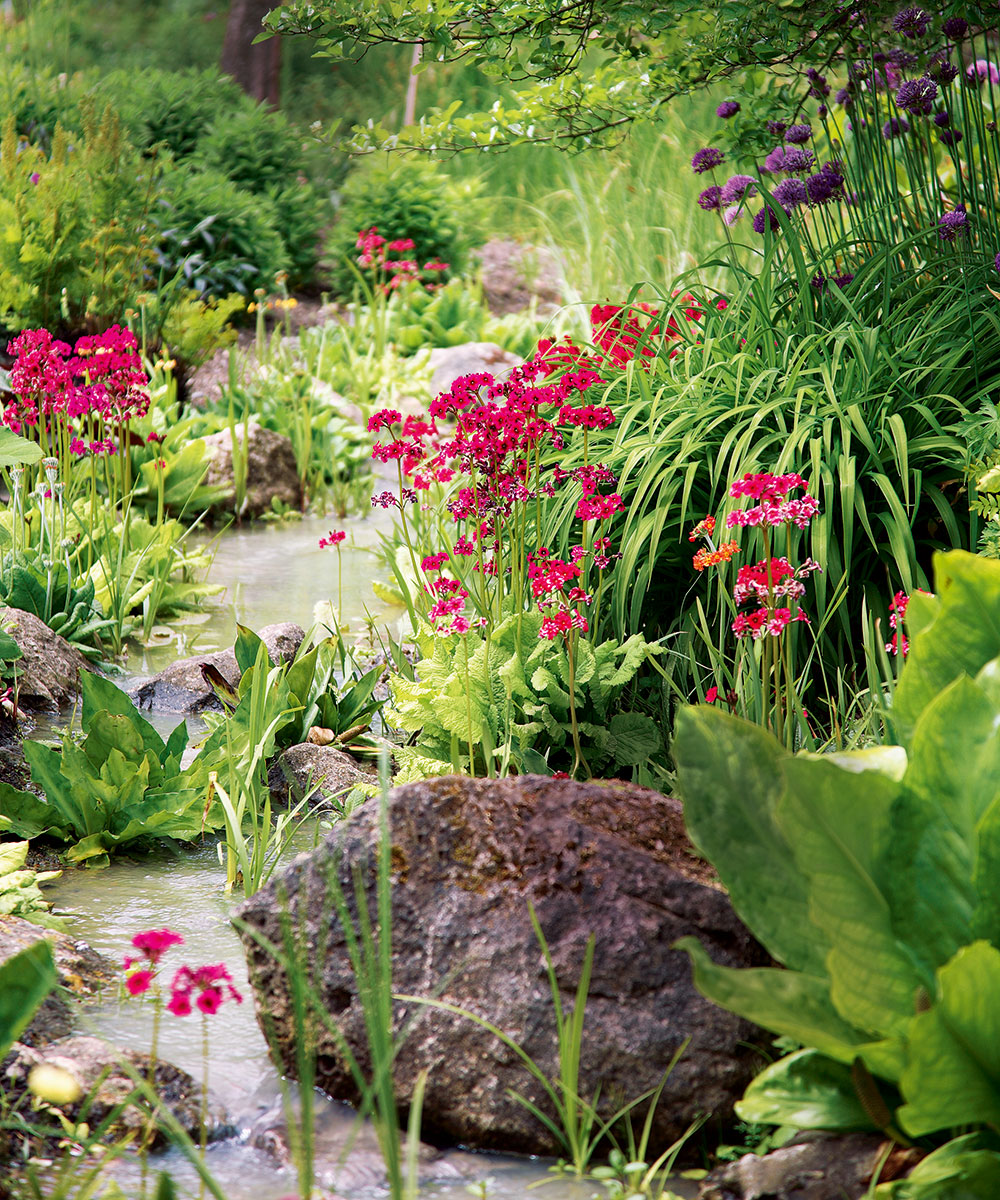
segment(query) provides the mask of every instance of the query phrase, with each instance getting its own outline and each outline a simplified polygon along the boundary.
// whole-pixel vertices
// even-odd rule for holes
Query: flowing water
[[[235,900],[223,892],[224,875],[214,846],[115,860],[103,871],[67,871],[49,893],[59,911],[73,915],[72,933],[119,962],[136,931],[167,926],[183,934],[185,946],[173,949],[163,964],[167,980],[177,965],[225,962],[246,1002],[228,1003],[209,1021],[208,1064],[203,1061],[201,1017],[162,1017],[157,1053],[200,1079],[207,1064],[211,1092],[225,1107],[239,1135],[210,1146],[206,1162],[228,1200],[273,1200],[296,1191],[295,1170],[253,1144],[257,1135],[280,1126],[283,1093],[295,1097],[273,1067],[255,1017],[241,946],[229,918]],[[318,549],[317,540],[329,529],[329,519],[308,517],[297,523],[229,530],[219,540],[210,580],[226,585],[226,597],[203,614],[163,630],[156,643],[131,654],[121,686],[128,686],[183,656],[232,646],[237,621],[256,630],[272,622],[294,621],[308,629],[317,607],[333,602],[357,630],[375,601],[370,587],[378,563],[371,550],[392,514],[379,513],[338,523],[349,531],[343,547],[343,597],[339,600],[336,551]],[[496,1200],[523,1200],[532,1184],[547,1183],[539,1194],[547,1200],[587,1200],[600,1190],[596,1184],[553,1177],[544,1161],[450,1151],[429,1160],[422,1169],[421,1197],[453,1200],[473,1194]],[[350,1200],[386,1195],[373,1132],[348,1107],[318,1096],[315,1135],[319,1163],[318,1182]],[[124,1047],[149,1050],[153,1008],[142,1001],[110,996],[84,1011],[81,1025]],[[184,1188],[197,1192],[196,1174],[177,1151],[158,1159]],[[164,735],[180,719],[174,714],[153,715]],[[401,612],[379,605],[378,619],[397,622]],[[127,1195],[136,1177],[128,1174],[120,1180]],[[692,1195],[689,1185],[677,1183],[679,1193]],[[323,832],[315,827],[303,838],[318,837]],[[341,1152],[355,1138],[349,1157]]]

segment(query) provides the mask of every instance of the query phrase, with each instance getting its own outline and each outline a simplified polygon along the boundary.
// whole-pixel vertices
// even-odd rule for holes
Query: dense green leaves
[[[1000,839],[1000,711],[997,564],[955,553],[936,560],[938,598],[921,612],[898,692],[906,701],[900,720],[906,744],[894,754],[791,755],[758,728],[704,706],[680,713],[674,747],[689,829],[726,881],[737,909],[768,947],[776,947],[789,970],[734,970],[717,966],[687,938],[698,986],[712,999],[817,1052],[778,1064],[748,1093],[746,1113],[786,1121],[793,1110],[831,1128],[858,1117],[844,1071],[859,1059],[872,1074],[897,1084],[904,1100],[892,1120],[913,1137],[974,1125],[1000,1126],[1000,947],[996,885]],[[994,1179],[994,1150],[978,1150],[955,1170]],[[873,1117],[872,1081],[856,1076],[853,1096]],[[951,656],[948,642],[960,624],[964,629]],[[793,867],[775,862],[787,853]]]

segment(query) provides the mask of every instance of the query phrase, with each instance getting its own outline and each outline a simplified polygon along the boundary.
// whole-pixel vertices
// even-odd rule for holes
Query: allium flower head
[[[994,266],[998,273],[1000,273],[1000,253],[998,253],[994,260]]]
[[[847,86],[838,90],[835,96],[835,100],[837,104],[844,108],[849,107],[853,102],[853,98],[850,90]]]
[[[798,178],[792,177],[780,181],[773,189],[773,198],[788,212],[807,203],[809,198],[806,183]]]
[[[893,29],[902,36],[914,39],[920,38],[926,33],[930,19],[928,14],[923,10],[917,7],[911,7],[903,10],[896,14],[892,22]]]
[[[952,129],[945,129],[940,132],[938,139],[942,145],[953,146],[961,142],[964,136],[962,130]]]
[[[959,16],[949,16],[942,22],[942,30],[947,37],[954,40],[958,40],[964,37],[968,31],[968,22],[963,18]]]
[[[741,107],[739,103],[731,100],[721,102],[716,110],[716,115],[722,119],[729,119],[738,113]]]
[[[959,68],[952,63],[946,51],[941,51],[929,60],[926,67],[925,73],[943,87],[947,86],[954,81],[959,72]]]
[[[933,120],[936,127],[943,128],[949,126],[951,119],[950,114],[946,111],[935,113]]]
[[[896,103],[899,108],[912,114],[923,115],[928,115],[932,112],[934,103],[938,94],[938,85],[930,77],[925,76],[905,81],[898,90],[896,96]]]
[[[882,128],[882,135],[884,139],[889,140],[907,133],[910,131],[910,126],[908,121],[902,117],[891,117],[884,124]]]
[[[721,165],[724,160],[724,155],[721,150],[711,147],[707,147],[696,152],[691,161],[692,170],[696,173],[701,174]]]
[[[786,142],[793,144],[800,145],[810,140],[812,133],[811,127],[807,124],[797,124],[789,127],[784,136]]]
[[[959,206],[954,211],[943,214],[938,221],[938,232],[942,241],[953,242],[967,234],[969,229],[968,216],[963,206]]]
[[[779,138],[783,136],[788,127],[786,122],[775,120],[767,121],[767,130],[770,135]]]
[[[755,215],[753,221],[753,228],[756,233],[763,234],[767,225],[772,232],[780,229],[780,222],[773,208],[769,205],[764,205]]]
[[[697,202],[702,209],[706,211],[718,210],[720,206],[721,187],[717,185],[713,185],[699,193]]]
[[[756,194],[756,180],[751,176],[743,174],[738,174],[731,177],[721,188],[720,204],[726,206]]]

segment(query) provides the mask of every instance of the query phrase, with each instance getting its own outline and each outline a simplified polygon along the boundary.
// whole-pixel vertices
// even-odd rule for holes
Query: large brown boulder
[[[23,657],[15,662],[18,675],[18,706],[25,711],[54,711],[72,704],[79,697],[79,673],[88,667],[84,655],[34,614],[19,609],[5,607],[0,609],[0,622],[21,649]]]
[[[132,690],[130,696],[139,708],[192,715],[208,710],[219,711],[222,706],[211,684],[205,677],[201,667],[206,665],[214,667],[234,689],[241,678],[233,647],[222,650],[178,659],[167,668]],[[293,621],[264,626],[257,634],[264,643],[273,662],[293,660],[305,636],[305,631]]]
[[[272,509],[272,502],[276,500],[290,508],[299,508],[302,502],[302,491],[293,447],[289,437],[266,428],[251,420],[249,424],[246,487],[243,505],[239,517],[256,517]],[[236,501],[233,462],[233,440],[229,428],[203,438],[209,454],[209,464],[204,483],[208,486],[221,486],[229,489],[221,508],[232,511]],[[242,450],[243,428],[241,423],[237,428],[237,442]]]
[[[528,914],[532,903],[551,950],[564,1007],[572,1005],[588,938],[597,936],[581,1058],[580,1093],[590,1099],[600,1084],[602,1112],[657,1086],[674,1053],[691,1040],[664,1089],[653,1123],[652,1153],[668,1146],[701,1113],[724,1119],[761,1062],[751,1045],[757,1032],[750,1024],[713,1006],[694,989],[686,956],[671,948],[678,937],[697,935],[717,962],[739,967],[763,963],[766,957],[736,916],[710,868],[696,856],[684,832],[680,804],[632,784],[578,783],[528,776],[500,781],[447,777],[401,786],[389,796],[393,875],[393,991],[431,997],[469,1009],[516,1039],[550,1079],[558,1077],[556,1026],[544,960]],[[287,1070],[295,1072],[295,1031],[288,979],[260,941],[282,946],[283,928],[304,931],[299,968],[314,978],[332,1018],[366,1072],[370,1071],[363,1014],[343,935],[327,893],[331,872],[355,913],[354,875],[363,863],[369,909],[375,913],[373,857],[378,835],[378,801],[370,801],[313,851],[296,859],[280,878],[243,904],[239,912],[259,1019],[275,1036]],[[469,1019],[412,1003],[396,1003],[395,1029],[409,1028],[393,1072],[397,1099],[405,1110],[420,1072],[429,1071],[421,1124],[426,1137],[483,1148],[549,1154],[560,1149],[548,1130],[508,1094],[511,1088],[549,1112],[543,1089],[496,1037]],[[324,1030],[319,1033],[317,1084],[337,1098],[357,1099],[355,1085],[334,1038]]]

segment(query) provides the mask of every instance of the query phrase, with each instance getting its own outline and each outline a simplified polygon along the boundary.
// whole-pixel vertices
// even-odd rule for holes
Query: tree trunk
[[[275,6],[275,0],[231,0],[220,65],[222,72],[229,75],[253,98],[277,108],[280,97],[281,40],[276,36],[255,46],[251,43],[262,30],[263,17]]]

